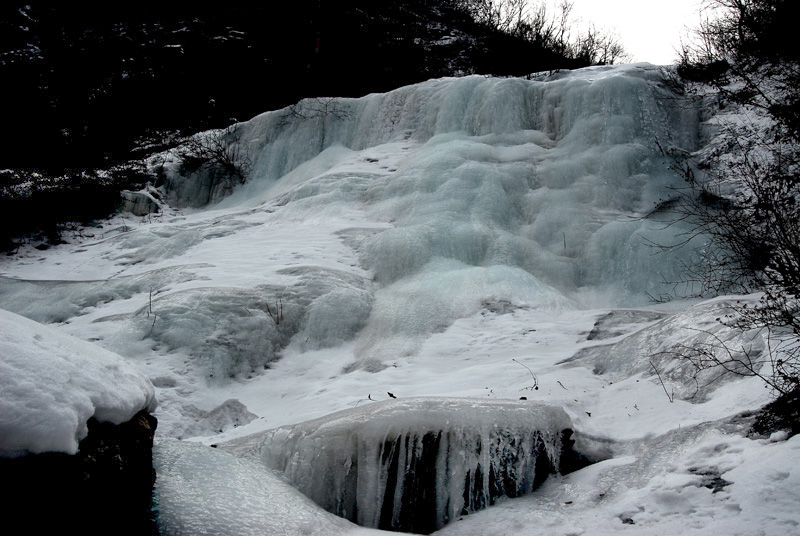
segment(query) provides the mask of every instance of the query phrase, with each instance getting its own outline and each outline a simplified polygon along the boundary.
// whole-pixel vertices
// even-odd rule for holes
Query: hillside
[[[567,43],[544,40],[529,27],[525,35],[476,18],[465,0],[412,0],[384,3],[344,0],[331,2],[303,1],[277,4],[229,3],[211,6],[194,3],[80,4],[38,2],[5,4],[0,10],[0,76],[6,81],[7,123],[0,136],[4,149],[0,165],[0,249],[7,252],[32,234],[45,237],[50,244],[58,243],[65,228],[114,213],[121,191],[157,181],[142,165],[141,159],[176,145],[197,131],[224,127],[265,111],[283,108],[307,97],[356,97],[438,77],[474,74],[523,76],[538,71],[585,66],[601,60],[598,49],[606,41],[593,34],[590,46],[566,50]],[[541,21],[557,24],[556,18]]]
[[[80,5],[40,2],[4,5],[0,14],[0,76],[14,83],[5,85],[6,101],[12,102],[0,142],[6,149],[1,167],[51,169],[104,167],[130,158],[133,151],[152,144],[168,144],[175,133],[189,133],[246,119],[266,110],[281,108],[306,97],[359,96],[437,77],[470,74],[519,75],[542,70],[587,65],[475,21],[462,2],[445,0],[378,3],[349,0],[330,2],[304,1],[274,4],[230,3],[212,6],[183,2],[170,3],[140,2],[134,5],[86,3]]]

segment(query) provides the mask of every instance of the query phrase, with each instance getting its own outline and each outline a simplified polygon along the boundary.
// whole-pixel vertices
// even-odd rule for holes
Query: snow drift
[[[461,515],[485,508],[501,497],[516,497],[529,492],[559,469],[565,450],[570,451],[571,421],[562,408],[548,404],[524,401],[435,398],[415,398],[374,403],[267,433],[260,447],[262,457],[267,465],[280,471],[301,491],[325,509],[363,526],[428,534]]]

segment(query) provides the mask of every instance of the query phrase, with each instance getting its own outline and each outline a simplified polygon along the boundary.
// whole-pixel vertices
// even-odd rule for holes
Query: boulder
[[[155,476],[152,461],[152,448],[157,419],[145,411],[141,411],[130,420],[118,425],[89,419],[89,434],[80,442],[78,452],[72,455],[59,452],[49,452],[12,458],[0,458],[0,472],[3,476],[2,499],[7,526],[4,533],[13,525],[15,529],[27,534],[52,534],[69,531],[84,535],[145,535],[158,533],[152,515],[152,493]]]
[[[572,452],[572,422],[560,406],[531,401],[425,397],[390,400],[339,412],[311,421],[267,432],[256,449],[266,464],[284,474],[288,481],[326,510],[365,527],[428,534],[463,515],[483,509],[502,497],[517,497],[533,491],[550,475],[575,468],[581,457]]]

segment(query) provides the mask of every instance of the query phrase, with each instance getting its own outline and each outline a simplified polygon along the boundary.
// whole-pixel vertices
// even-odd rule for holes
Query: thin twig
[[[674,403],[674,388],[671,394],[668,392],[663,380],[655,364],[651,361],[650,363],[654,370],[665,393],[669,399],[670,403]]]
[[[534,383],[533,386],[524,388],[523,390],[527,389],[530,390],[538,390],[539,388],[538,384],[538,380],[537,378],[530,368],[522,363],[513,358],[512,357],[512,361],[513,361],[524,367],[528,370],[532,377]]]

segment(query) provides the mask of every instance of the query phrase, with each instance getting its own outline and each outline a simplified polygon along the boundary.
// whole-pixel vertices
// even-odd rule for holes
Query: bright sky
[[[703,0],[572,0],[574,4],[572,15],[574,19],[581,19],[585,22],[592,22],[598,30],[616,33],[634,62],[644,61],[656,64],[675,64],[682,37],[686,41],[687,33],[686,28],[695,28],[700,21],[700,8]]]

